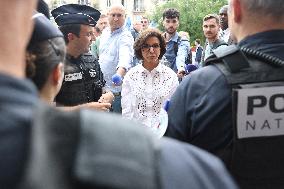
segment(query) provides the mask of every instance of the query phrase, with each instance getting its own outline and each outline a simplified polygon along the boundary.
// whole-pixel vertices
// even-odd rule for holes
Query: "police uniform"
[[[171,100],[171,105],[168,112],[169,116],[169,123],[166,135],[193,144],[219,156],[227,163],[227,165],[235,176],[242,188],[283,188],[284,184],[283,179],[283,166],[281,162],[284,156],[280,149],[282,149],[283,137],[279,136],[262,136],[248,137],[244,139],[238,137],[235,129],[236,114],[232,112],[232,93],[232,88],[234,84],[241,84],[283,81],[283,66],[278,67],[274,65],[266,63],[268,60],[259,60],[249,55],[249,68],[243,68],[231,75],[230,69],[222,63],[230,52],[224,52],[224,55],[207,61],[207,66],[190,74],[180,85]],[[244,39],[239,43],[239,47],[244,48],[249,48],[279,59],[284,60],[284,30],[275,30],[260,33],[250,36]],[[279,111],[283,110],[283,102],[280,95],[280,102],[282,102],[282,106],[278,107]],[[284,126],[282,122],[276,122],[278,127]],[[268,127],[272,126],[265,122],[261,126]],[[242,61],[240,59],[235,65],[240,65]],[[261,106],[260,102],[255,102],[255,105]],[[282,120],[283,116],[282,114],[277,120]],[[275,108],[273,103],[269,105]],[[238,74],[233,78],[230,76]]]
[[[132,127],[133,123],[126,120],[122,120],[120,116],[111,115],[106,113],[88,110],[74,111],[62,111],[41,103],[38,98],[34,85],[28,81],[0,73],[0,119],[1,123],[0,174],[0,187],[4,189],[18,188],[23,189],[44,189],[81,188],[150,189],[170,189],[174,188],[185,189],[189,186],[194,189],[210,188],[215,189],[233,189],[237,188],[221,162],[215,157],[195,147],[166,138],[158,140],[141,127]],[[49,39],[62,34],[49,23],[45,25],[48,20],[42,15],[43,22],[35,22],[36,31],[44,25],[49,28],[48,32],[34,32],[32,39]]]
[[[83,54],[76,58],[73,57],[67,54],[66,59],[64,70],[64,78],[62,86],[60,91],[56,97],[56,103],[59,105],[72,106],[95,101],[98,101],[102,94],[102,88],[104,87],[105,83],[99,64],[97,60],[91,53],[86,53],[88,54]],[[72,4],[68,4],[62,6],[55,9],[51,12],[54,18],[56,23],[60,26],[78,24],[94,26],[99,18],[100,12],[93,8],[85,5]]]
[[[76,58],[72,57],[69,55],[66,56],[64,71],[64,78],[61,89],[56,97],[56,101],[59,105],[72,106],[80,104],[89,102],[98,101],[102,94],[102,89],[105,84],[105,81],[99,65],[97,61],[92,54],[84,54]]]

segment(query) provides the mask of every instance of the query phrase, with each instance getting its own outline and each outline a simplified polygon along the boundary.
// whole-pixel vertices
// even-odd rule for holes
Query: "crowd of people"
[[[195,39],[195,49],[193,54],[190,45],[188,33],[183,31],[178,32],[180,13],[176,8],[166,8],[161,16],[165,32],[149,27],[149,19],[144,17],[134,22],[132,31],[125,26],[126,12],[122,4],[113,4],[104,15],[94,8],[86,5],[70,4],[63,5],[51,11],[58,28],[50,21],[49,8],[43,0],[27,0],[23,2],[10,0],[0,2],[0,23],[6,26],[0,28],[0,43],[2,51],[0,55],[0,78],[1,129],[0,184],[1,188],[27,188],[31,189],[58,188],[142,188],[156,189],[191,188],[197,189],[212,188],[271,189],[284,187],[283,164],[284,155],[282,151],[284,144],[283,130],[284,102],[284,59],[283,55],[284,33],[284,3],[280,0],[228,0],[228,4],[220,8],[219,14],[204,15],[202,27],[206,41],[203,49],[199,39]],[[154,134],[161,126],[161,111],[167,105],[165,137],[159,138]],[[12,31],[19,31],[17,35],[13,35]]]

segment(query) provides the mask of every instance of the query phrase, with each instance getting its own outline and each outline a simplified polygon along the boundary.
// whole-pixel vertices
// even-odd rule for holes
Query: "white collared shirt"
[[[176,73],[168,67],[160,63],[157,67],[150,72],[146,69],[140,64],[130,69],[126,75],[123,81],[122,90],[122,98],[121,102],[122,106],[122,116],[126,118],[138,121],[147,127],[156,127],[159,123],[159,116],[160,110],[163,106],[166,100],[169,99],[176,89],[178,85],[178,79]]]

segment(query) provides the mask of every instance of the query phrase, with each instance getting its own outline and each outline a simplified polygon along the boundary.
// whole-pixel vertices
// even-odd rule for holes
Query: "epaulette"
[[[248,61],[246,57],[243,53],[239,48],[239,47],[235,45],[231,45],[226,48],[227,49],[222,48],[218,49],[218,48],[213,50],[213,55],[210,56],[206,59],[205,64],[206,65],[214,64],[223,62],[227,67],[231,73],[233,73],[237,72],[242,69],[250,67]]]

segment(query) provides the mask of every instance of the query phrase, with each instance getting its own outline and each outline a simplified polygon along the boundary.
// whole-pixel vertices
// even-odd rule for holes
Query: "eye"
[[[117,14],[111,14],[113,18],[114,17],[117,16],[117,17],[121,17],[123,15],[119,13]]]
[[[145,44],[141,46],[143,47],[141,48],[145,49],[149,49],[151,46],[147,44]]]
[[[161,46],[158,44],[153,44],[152,47],[155,48],[159,48]]]

